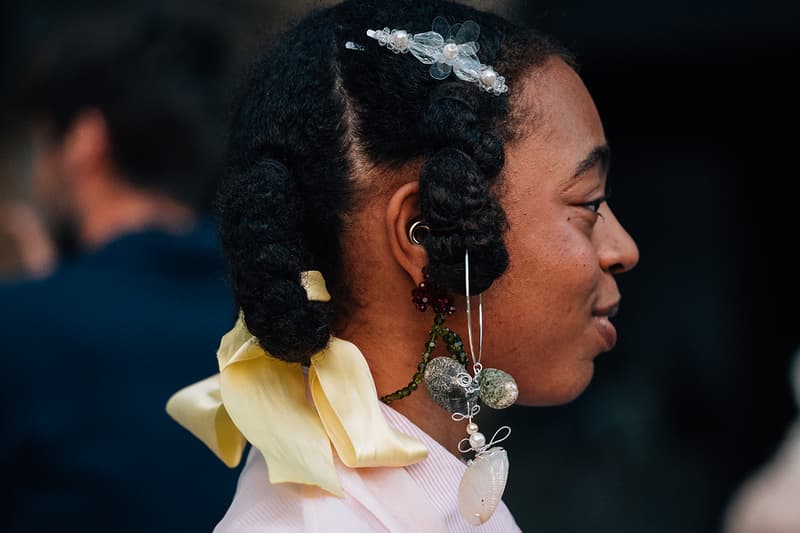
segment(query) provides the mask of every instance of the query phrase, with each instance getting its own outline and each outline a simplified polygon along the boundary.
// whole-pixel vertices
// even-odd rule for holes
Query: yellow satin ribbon
[[[203,442],[230,468],[238,465],[247,442],[259,449],[267,460],[270,483],[290,482],[315,485],[337,496],[343,495],[333,461],[331,442],[343,464],[349,467],[402,467],[427,458],[427,449],[419,440],[390,428],[382,414],[374,382],[365,358],[354,344],[334,337],[324,349],[311,357],[307,380],[313,404],[307,400],[305,372],[299,363],[289,363],[270,356],[248,330],[241,314],[233,329],[223,336],[217,353],[220,373],[185,388],[173,395],[167,403],[168,414]],[[303,273],[301,280],[310,300],[327,302],[330,298],[321,273],[311,271]]]

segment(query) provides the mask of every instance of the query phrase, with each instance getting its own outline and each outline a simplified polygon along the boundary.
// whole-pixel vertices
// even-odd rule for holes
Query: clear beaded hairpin
[[[381,30],[367,30],[367,36],[376,40],[381,45],[398,54],[404,54],[409,52],[421,62],[430,65],[430,73],[433,78],[440,80],[446,79],[452,72],[461,80],[477,84],[483,90],[498,96],[508,91],[504,76],[499,75],[491,66],[482,64],[477,57],[479,46],[477,41],[480,34],[480,26],[473,21],[468,21],[451,26],[444,17],[437,17],[433,22],[431,31],[412,35],[405,30],[391,29],[387,27]],[[348,41],[346,48],[358,50],[364,48]]]

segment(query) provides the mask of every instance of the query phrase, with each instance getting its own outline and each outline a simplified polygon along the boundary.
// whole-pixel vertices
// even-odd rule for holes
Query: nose
[[[622,226],[607,204],[603,204],[599,211],[603,218],[595,226],[593,237],[602,269],[613,274],[620,274],[634,268],[639,260],[639,250],[634,240]]]

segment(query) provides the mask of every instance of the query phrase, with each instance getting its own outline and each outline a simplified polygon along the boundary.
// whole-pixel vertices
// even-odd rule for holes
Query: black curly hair
[[[336,310],[331,304],[308,301],[300,280],[301,271],[322,270],[330,287],[344,287],[340,237],[344,217],[360,199],[354,176],[361,167],[400,168],[412,162],[422,163],[420,178],[421,215],[432,229],[424,243],[429,259],[428,272],[433,282],[463,293],[465,249],[470,251],[470,284],[475,294],[485,291],[508,267],[508,255],[502,236],[508,224],[496,190],[504,163],[504,144],[515,136],[516,120],[508,94],[497,97],[453,76],[441,82],[431,77],[427,67],[408,54],[395,54],[366,37],[366,30],[387,26],[415,33],[428,32],[435,17],[443,16],[452,24],[472,20],[481,25],[479,58],[506,77],[512,92],[520,86],[525,75],[555,55],[569,61],[569,54],[550,40],[498,17],[450,2],[423,0],[351,0],[310,14],[280,39],[254,69],[234,118],[231,135],[229,171],[219,193],[220,236],[230,262],[232,286],[249,328],[268,352],[286,361],[305,361],[328,343]],[[364,47],[360,52],[346,47],[348,41]]]

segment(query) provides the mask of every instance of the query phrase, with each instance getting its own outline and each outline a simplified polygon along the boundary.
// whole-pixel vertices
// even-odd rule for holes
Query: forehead
[[[527,75],[523,82],[522,91],[516,101],[519,117],[520,134],[508,147],[507,153],[509,166],[526,168],[547,166],[548,170],[557,173],[571,171],[596,148],[606,143],[603,127],[595,105],[588,91],[577,73],[560,58],[552,58],[541,68]]]

